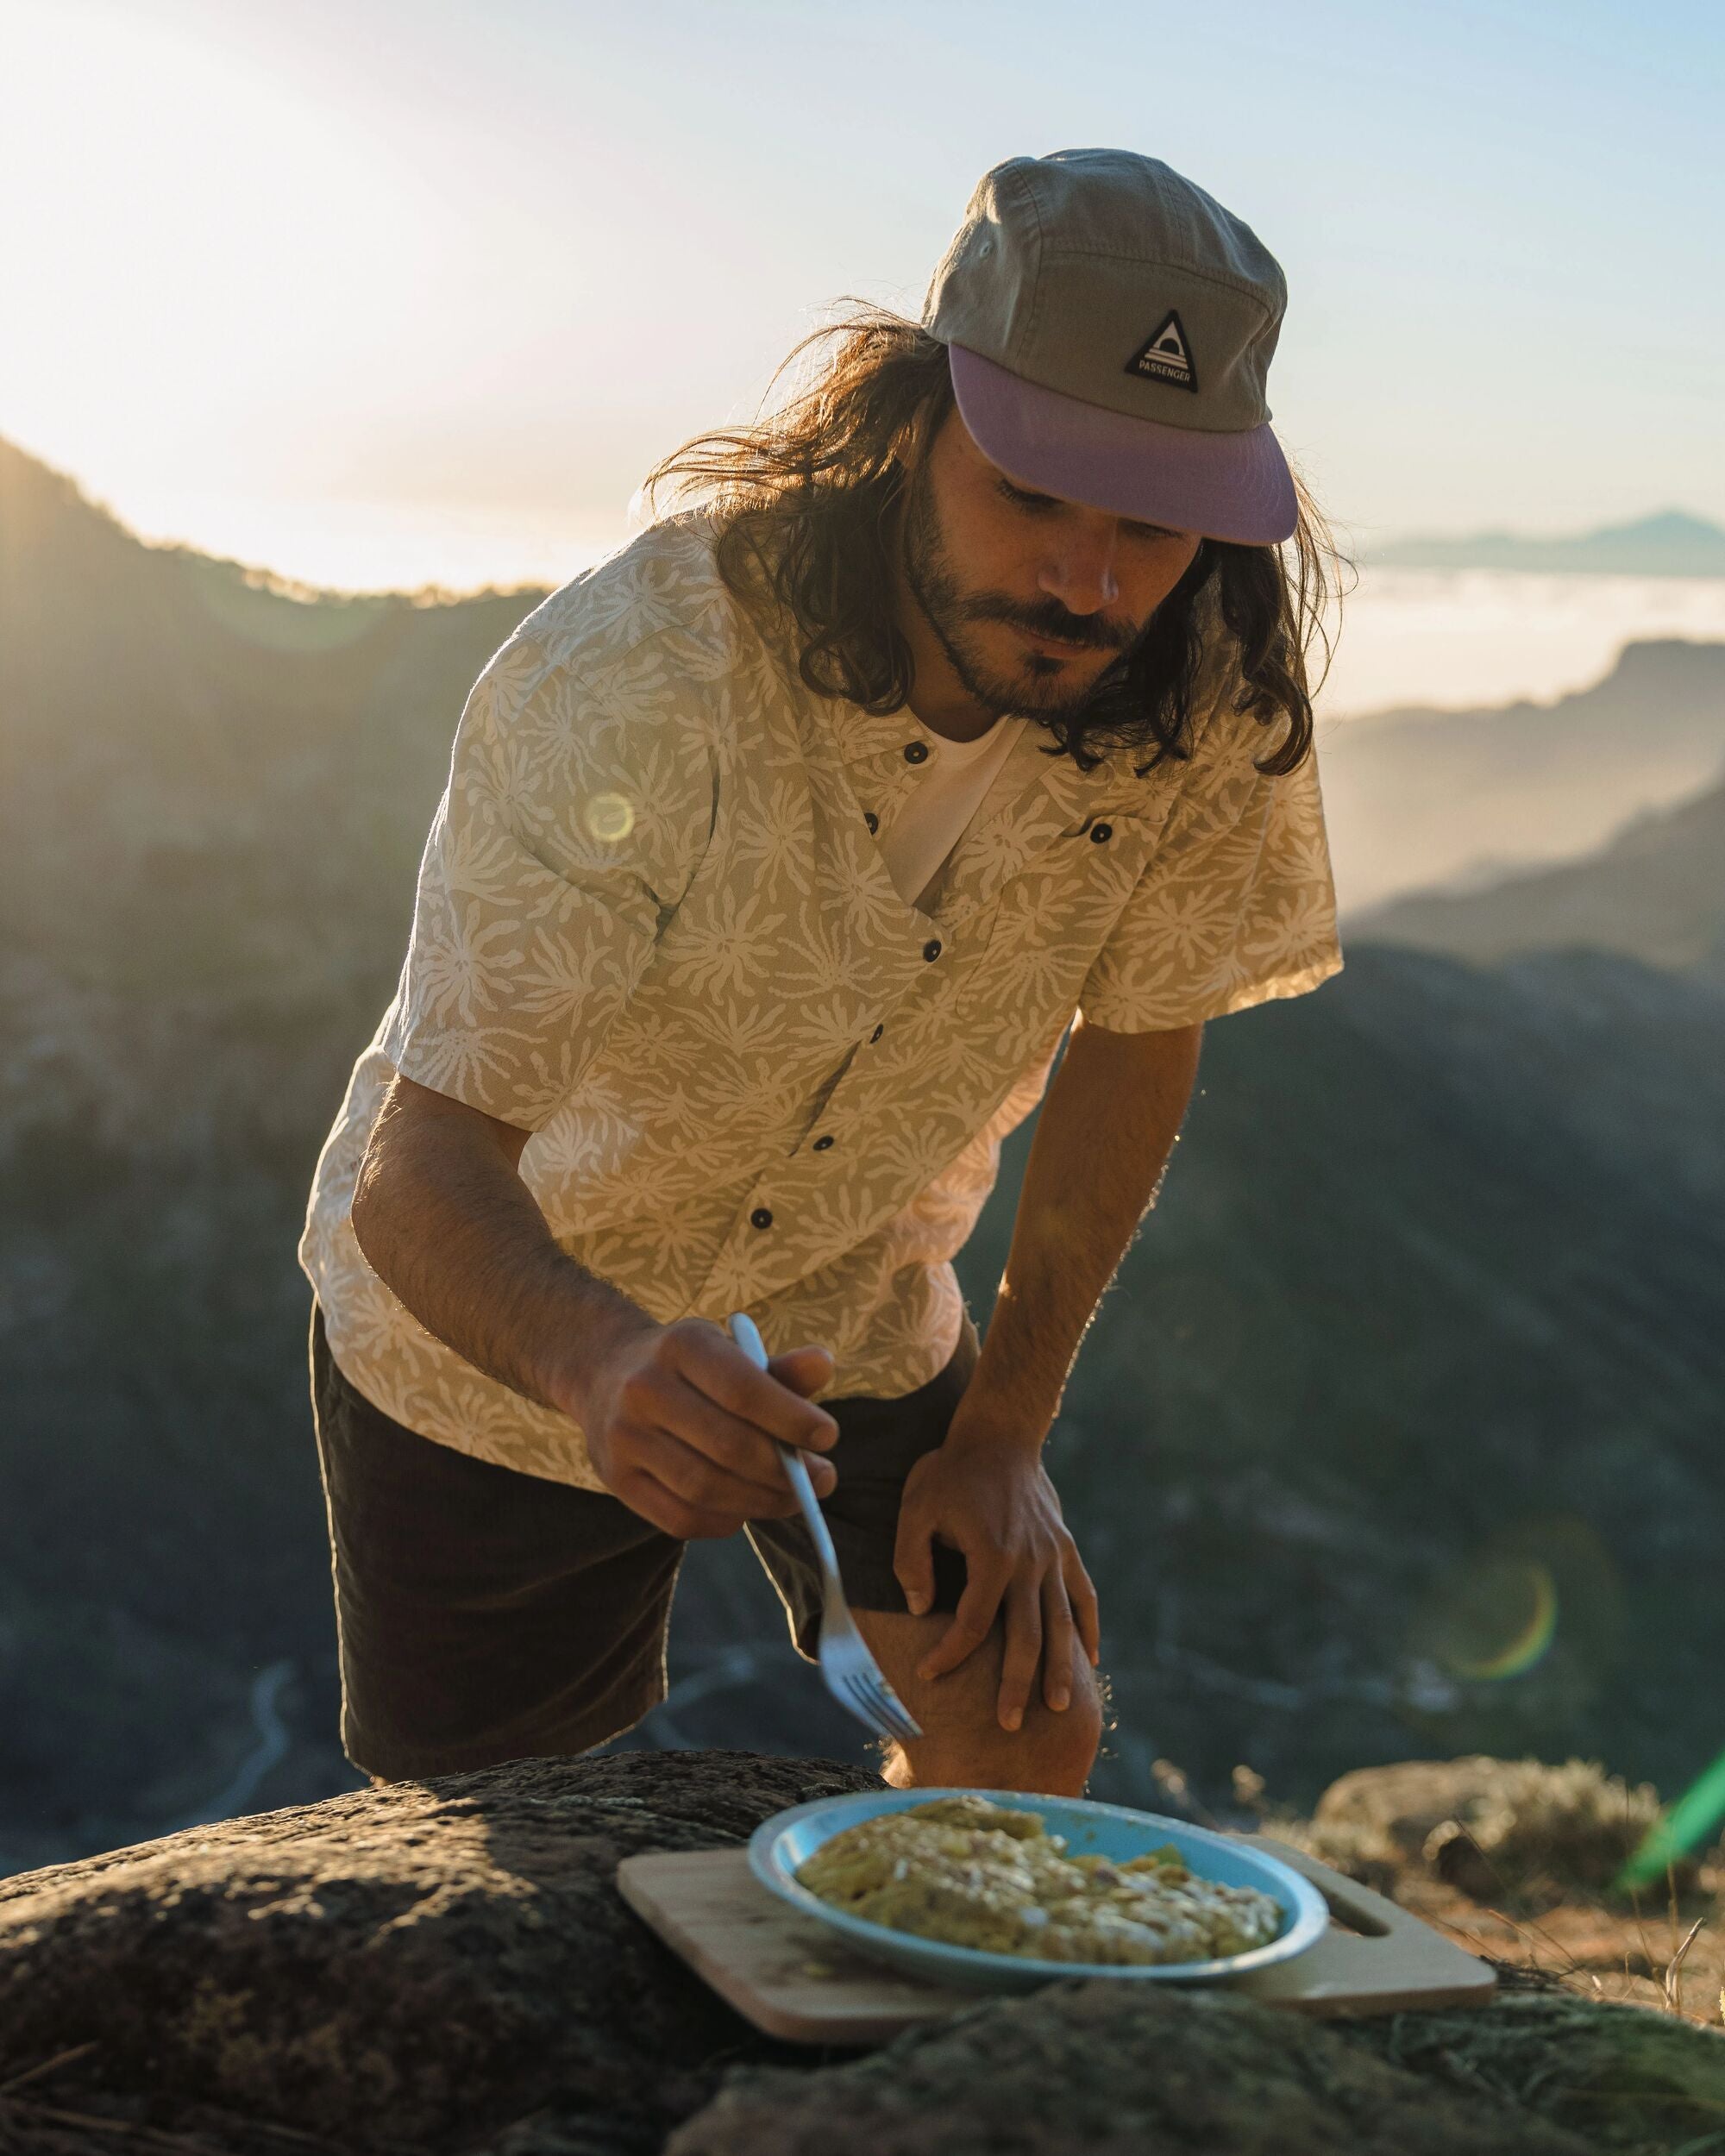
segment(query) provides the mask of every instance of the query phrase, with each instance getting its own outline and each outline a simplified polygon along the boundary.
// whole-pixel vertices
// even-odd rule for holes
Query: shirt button
[[[932,962],[939,956],[943,944],[938,937],[928,939],[923,948],[923,955],[925,960]]]
[[[774,1217],[771,1210],[764,1206],[755,1208],[750,1216],[751,1223],[756,1229],[763,1230],[770,1225]]]
[[[882,1037],[884,1031],[884,1023],[877,1025],[870,1037],[871,1044],[878,1041]]]
[[[903,752],[905,761],[913,765],[919,765],[926,760],[929,753],[927,745],[920,741],[913,740],[905,745]]]
[[[1112,836],[1112,827],[1107,822],[1101,822],[1093,826],[1090,836],[1094,843],[1104,843]]]
[[[879,818],[873,811],[864,811],[866,825],[871,833],[878,833],[879,824]]]
[[[831,1135],[824,1135],[814,1141],[813,1150],[823,1150],[831,1148],[835,1142]]]

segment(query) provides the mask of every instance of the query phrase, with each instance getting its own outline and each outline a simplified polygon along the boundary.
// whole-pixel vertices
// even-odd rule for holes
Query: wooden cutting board
[[[827,1928],[799,1915],[753,1878],[743,1847],[714,1851],[644,1854],[624,1859],[617,1873],[618,1888],[631,1908],[732,2007],[765,2033],[792,2042],[860,2046],[881,2044],[906,2029],[978,2003],[985,1994],[937,1987],[856,1955]],[[1299,1871],[1319,1889],[1331,1911],[1331,1930],[1306,1952],[1270,1968],[1224,1982],[1226,1988],[1263,2002],[1318,2015],[1372,2015],[1405,2009],[1484,2003],[1496,1990],[1495,1971],[1402,1908],[1301,1852],[1265,1836],[1243,1837]]]

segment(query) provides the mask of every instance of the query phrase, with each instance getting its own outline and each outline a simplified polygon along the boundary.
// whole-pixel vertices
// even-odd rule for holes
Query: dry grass
[[[1548,1973],[1583,1996],[1642,2005],[1701,2027],[1725,2024],[1725,1873],[1708,1865],[1685,1893],[1669,1875],[1664,1908],[1647,1908],[1635,1896],[1628,1907],[1601,1898],[1571,1896],[1534,1912],[1481,1903],[1440,1880],[1408,1874],[1396,1883],[1395,1898],[1470,1951]]]
[[[1236,1775],[1236,1796],[1258,1811],[1264,1829],[1387,1894],[1470,1951],[1547,1974],[1584,1997],[1639,2004],[1697,2026],[1725,2026],[1725,1844],[1667,1870],[1663,1892],[1617,1893],[1610,1883],[1659,1811],[1658,1795],[1648,1784],[1632,1788],[1591,1763],[1571,1760],[1560,1766],[1527,1761],[1478,1763],[1489,1770],[1465,1805],[1413,1843],[1397,1821],[1300,1819],[1264,1803],[1259,1778],[1243,1769]]]

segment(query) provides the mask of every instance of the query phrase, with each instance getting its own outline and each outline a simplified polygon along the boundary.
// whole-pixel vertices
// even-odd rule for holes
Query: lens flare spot
[[[633,828],[635,815],[634,806],[624,795],[611,791],[590,795],[584,806],[583,819],[590,837],[604,844],[617,844],[625,838]]]
[[[1444,1659],[1452,1676],[1472,1681],[1497,1681],[1524,1675],[1536,1666],[1550,1648],[1556,1633],[1559,1602],[1554,1580],[1546,1565],[1534,1560],[1502,1560],[1481,1567],[1465,1583],[1453,1614],[1450,1651]]]
[[[1614,1883],[1621,1891],[1649,1884],[1706,1839],[1725,1814],[1725,1754],[1722,1754],[1664,1815],[1655,1821]]]

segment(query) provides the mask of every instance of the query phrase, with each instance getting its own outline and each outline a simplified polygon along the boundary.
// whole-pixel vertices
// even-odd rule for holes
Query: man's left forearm
[[[1121,1034],[1076,1024],[1042,1104],[1019,1197],[1007,1271],[1000,1286],[979,1361],[958,1412],[961,1421],[1008,1429],[1038,1446],[1053,1422],[1081,1339],[1161,1181],[1189,1103],[1198,1066],[1202,1025],[1163,1032]]]

